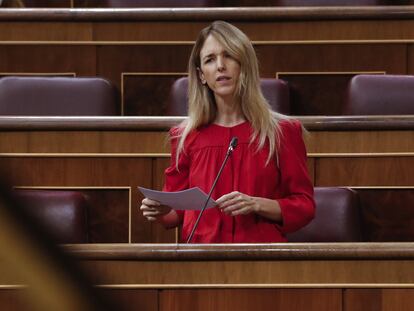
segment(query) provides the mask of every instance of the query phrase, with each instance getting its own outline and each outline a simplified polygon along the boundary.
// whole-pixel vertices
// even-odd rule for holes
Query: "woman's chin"
[[[235,97],[235,91],[234,87],[230,87],[232,88],[223,88],[214,91],[214,94],[216,98],[218,97],[223,99],[227,99],[230,98]]]

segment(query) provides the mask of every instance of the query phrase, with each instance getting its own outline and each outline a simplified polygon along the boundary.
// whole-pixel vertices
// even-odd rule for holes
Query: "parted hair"
[[[182,129],[178,142],[176,157],[176,165],[178,170],[178,162],[180,153],[184,151],[184,142],[190,132],[200,127],[214,122],[217,113],[217,109],[213,93],[206,84],[202,83],[199,76],[199,70],[201,70],[201,64],[200,53],[207,38],[211,35],[222,45],[226,52],[240,64],[240,73],[235,92],[235,98],[239,103],[242,112],[247,121],[249,121],[253,129],[252,136],[250,140],[251,144],[258,137],[258,149],[262,149],[267,139],[269,143],[269,155],[267,159],[267,164],[274,154],[277,156],[277,149],[279,148],[281,132],[279,125],[280,120],[289,118],[272,110],[262,93],[260,86],[260,80],[258,63],[255,51],[248,37],[238,28],[224,21],[215,21],[207,27],[201,30],[193,48],[189,59],[188,68],[189,85],[188,92],[188,118],[180,126]]]

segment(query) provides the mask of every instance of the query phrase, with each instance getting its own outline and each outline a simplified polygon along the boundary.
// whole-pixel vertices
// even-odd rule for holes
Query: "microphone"
[[[186,242],[188,244],[191,240],[194,234],[202,215],[210,199],[211,195],[220,176],[225,165],[226,164],[229,157],[236,147],[238,143],[238,139],[237,137],[233,137],[229,145],[225,158],[217,175],[214,181],[207,198],[203,207],[189,236]]]

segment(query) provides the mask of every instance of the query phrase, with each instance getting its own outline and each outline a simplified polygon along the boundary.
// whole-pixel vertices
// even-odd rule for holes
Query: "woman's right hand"
[[[146,217],[149,221],[153,221],[157,220],[158,217],[163,216],[167,214],[171,211],[171,207],[164,205],[162,205],[157,201],[146,198],[145,197],[142,201],[142,206],[141,204],[140,209],[142,212],[144,217]]]

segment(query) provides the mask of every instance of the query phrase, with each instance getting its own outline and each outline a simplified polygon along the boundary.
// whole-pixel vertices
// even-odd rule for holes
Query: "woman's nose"
[[[225,70],[225,63],[223,58],[222,57],[218,57],[217,62],[217,67],[219,71],[221,71]]]

